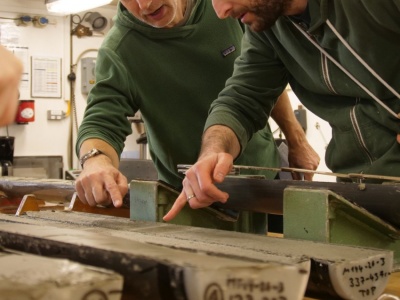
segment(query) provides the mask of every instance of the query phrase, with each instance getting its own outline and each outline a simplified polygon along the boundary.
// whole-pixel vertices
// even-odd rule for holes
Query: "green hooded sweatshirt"
[[[270,29],[257,33],[247,29],[243,40],[241,57],[235,62],[234,75],[227,81],[226,86],[212,106],[212,110],[206,124],[206,128],[214,124],[224,124],[232,128],[239,138],[243,150],[254,132],[263,127],[276,98],[289,82],[294,92],[303,104],[312,112],[328,122],[332,128],[332,138],[328,146],[325,157],[327,166],[334,172],[345,173],[362,173],[395,176],[400,176],[400,146],[395,137],[400,131],[400,121],[395,115],[400,113],[400,99],[368,70],[367,66],[360,62],[352,52],[356,52],[360,58],[398,93],[400,92],[400,0],[309,0],[308,7],[309,16],[281,17]],[[394,112],[389,112],[333,62],[327,59],[327,55],[333,58],[375,96]],[[323,54],[302,32],[302,31],[327,52]],[[351,46],[346,47],[340,37]],[[301,30],[292,23],[300,24]]]
[[[240,53],[243,30],[237,20],[230,19],[222,20],[217,18],[210,1],[198,0],[186,24],[182,26],[168,29],[154,28],[136,19],[120,3],[114,25],[106,37],[99,51],[96,63],[96,83],[90,92],[83,121],[79,129],[76,146],[77,154],[83,141],[90,138],[97,138],[108,142],[120,154],[123,150],[126,137],[132,133],[132,126],[126,117],[133,116],[139,109],[144,119],[149,149],[160,179],[177,188],[181,188],[182,175],[177,172],[177,164],[192,164],[196,162],[200,150],[201,138],[210,105],[224,86],[227,78],[232,74],[234,61]],[[275,167],[279,166],[279,157],[270,128],[266,120],[258,133],[250,141],[246,150],[237,160],[237,164]],[[276,176],[275,172],[263,172],[268,179]]]

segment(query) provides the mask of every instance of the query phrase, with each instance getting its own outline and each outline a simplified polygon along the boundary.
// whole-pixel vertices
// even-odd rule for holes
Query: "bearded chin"
[[[275,23],[277,19],[277,18],[272,19],[270,18],[266,18],[258,17],[256,21],[250,26],[251,30],[258,32],[266,30],[272,27]]]
[[[258,17],[256,22],[250,26],[253,31],[261,31],[266,30],[273,26],[278,19],[278,18],[282,16],[285,10],[285,7],[289,4],[291,0],[254,0],[253,4],[254,10],[253,9],[254,14]]]

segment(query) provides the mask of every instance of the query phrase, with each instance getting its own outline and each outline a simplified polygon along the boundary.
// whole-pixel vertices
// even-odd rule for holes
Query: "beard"
[[[250,28],[254,31],[262,31],[268,29],[274,25],[278,18],[282,16],[288,7],[290,7],[292,0],[252,0],[252,7],[251,11],[257,18],[250,24]]]

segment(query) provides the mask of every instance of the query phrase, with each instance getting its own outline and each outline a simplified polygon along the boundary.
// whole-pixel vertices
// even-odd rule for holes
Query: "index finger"
[[[171,220],[177,216],[179,212],[183,209],[187,202],[185,194],[183,190],[175,201],[172,207],[168,213],[163,217],[163,220],[167,222]]]
[[[115,207],[121,207],[123,203],[123,198],[126,194],[128,191],[128,185],[127,178],[120,172],[118,172],[115,176],[115,186],[113,183],[110,188],[106,188]]]

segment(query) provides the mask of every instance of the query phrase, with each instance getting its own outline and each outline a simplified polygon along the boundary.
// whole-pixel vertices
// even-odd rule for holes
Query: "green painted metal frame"
[[[292,187],[287,187],[284,192],[284,203],[283,211],[284,233],[284,238],[302,239],[321,242],[376,248],[394,251],[394,270],[400,270],[400,230],[385,222],[379,218],[360,207],[353,204],[339,195],[328,190],[322,189],[317,189],[311,190]]]
[[[130,219],[133,220],[157,222],[163,222],[162,218],[170,209],[175,200],[179,194],[177,191],[158,181],[131,180],[130,185]],[[226,230],[250,233],[266,233],[267,228],[267,217],[265,214],[242,211],[239,216],[237,222],[223,221],[214,210],[206,208],[193,210],[187,205],[182,210],[175,219],[169,222],[171,224],[183,225],[207,228]]]
[[[283,202],[283,233],[286,238],[301,239],[322,242],[383,249],[394,251],[394,270],[400,270],[400,230],[387,223],[364,209],[354,204],[337,194],[327,189],[307,189],[296,187],[288,187],[284,189]],[[178,195],[177,191],[158,181],[131,180],[130,185],[130,219],[142,221],[163,222],[162,217],[168,212]],[[187,205],[176,218],[169,223],[174,224],[235,231],[251,233],[260,233],[260,228],[254,225],[261,223],[256,221],[252,213],[242,211],[237,222],[229,222],[219,219],[212,210],[206,208],[194,210]]]

